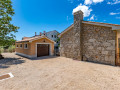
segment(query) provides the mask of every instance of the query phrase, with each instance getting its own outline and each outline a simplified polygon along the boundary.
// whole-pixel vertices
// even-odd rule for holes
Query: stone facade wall
[[[73,28],[67,32],[65,34],[64,33],[60,39],[60,56],[66,57],[69,58],[73,58],[74,55],[72,54],[74,53],[73,49],[74,41],[73,42],[74,38],[73,40],[74,37],[73,32]]]
[[[82,24],[81,35],[81,44],[78,44],[82,46],[77,47],[82,49],[80,53],[78,51],[77,56],[78,54],[82,53],[82,60],[87,61],[91,61],[101,63],[113,65],[115,65],[115,61],[116,47],[115,43],[116,41],[116,32],[112,31],[112,28],[108,27],[98,26],[96,25]],[[72,29],[62,35],[60,41],[60,55],[68,58],[74,58],[74,54],[75,54],[74,52],[75,48],[74,50],[74,45],[76,45],[75,41],[74,40],[74,28],[72,28]],[[80,40],[79,38],[77,39],[76,37],[76,41]]]
[[[116,45],[115,47],[116,38],[116,34],[113,30],[112,32],[112,28],[106,27],[97,26],[93,25],[86,24],[82,24],[82,41],[83,45],[82,45],[83,60],[93,61],[96,62],[108,64],[115,65],[115,51]]]

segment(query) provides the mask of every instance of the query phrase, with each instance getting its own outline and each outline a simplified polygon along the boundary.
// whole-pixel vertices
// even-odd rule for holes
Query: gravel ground
[[[0,75],[3,74],[7,73],[12,72],[15,77],[13,78],[2,81],[0,81],[0,90],[120,90],[120,67],[111,66],[107,65],[97,64],[88,62],[76,61],[68,58],[60,57],[43,57],[38,59],[32,60],[24,58],[21,57],[16,55],[13,53],[5,53],[3,54],[6,58],[4,60],[0,60]]]

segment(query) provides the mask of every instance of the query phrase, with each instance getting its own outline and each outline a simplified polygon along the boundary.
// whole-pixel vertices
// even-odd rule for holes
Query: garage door
[[[49,54],[49,44],[37,44],[37,57],[46,56],[50,55]]]

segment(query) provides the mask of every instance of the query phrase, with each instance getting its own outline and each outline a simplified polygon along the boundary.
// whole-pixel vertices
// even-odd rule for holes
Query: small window
[[[24,49],[28,49],[28,44],[24,44]]]
[[[22,44],[20,44],[20,48],[22,48]]]
[[[53,35],[50,36],[53,38]]]
[[[20,47],[18,46],[20,45],[16,45],[16,48]]]
[[[54,35],[54,38],[56,38],[56,35]]]

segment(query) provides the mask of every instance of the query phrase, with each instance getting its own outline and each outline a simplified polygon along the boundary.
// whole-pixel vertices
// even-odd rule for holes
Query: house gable
[[[46,37],[40,37],[42,38],[38,38],[28,41],[30,42],[37,41],[41,40],[46,40],[52,43],[57,43],[52,40]],[[45,41],[43,41],[43,42],[44,42]]]

